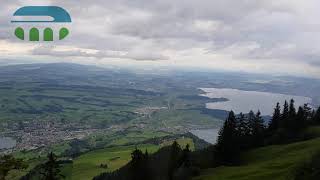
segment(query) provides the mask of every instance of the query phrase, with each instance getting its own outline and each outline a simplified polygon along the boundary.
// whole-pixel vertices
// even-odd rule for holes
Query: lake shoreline
[[[16,145],[17,144],[16,140],[10,137],[0,137],[0,151],[5,150],[13,149]]]
[[[267,116],[272,115],[273,109],[278,101],[282,105],[285,100],[289,101],[294,98],[296,106],[302,106],[305,104],[311,104],[313,100],[309,97],[290,95],[277,93],[256,91],[248,91],[236,89],[228,88],[198,88],[205,93],[198,94],[200,96],[204,96],[213,99],[220,99],[224,98],[229,100],[228,101],[210,102],[205,104],[207,109],[215,109],[220,110],[229,111],[233,110],[236,114],[243,113],[247,113],[251,110],[257,112],[258,110],[263,114],[261,115]]]

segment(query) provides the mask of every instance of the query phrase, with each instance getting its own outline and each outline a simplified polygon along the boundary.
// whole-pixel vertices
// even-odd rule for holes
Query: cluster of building
[[[43,147],[47,147],[51,145],[59,143],[67,140],[76,139],[82,139],[88,136],[93,133],[99,131],[96,129],[89,128],[74,124],[65,124],[58,122],[53,122],[43,121],[33,120],[35,121],[19,123],[15,124],[15,127],[4,135],[5,136],[14,138],[17,142],[16,147],[15,145],[14,150],[28,150],[37,149]]]

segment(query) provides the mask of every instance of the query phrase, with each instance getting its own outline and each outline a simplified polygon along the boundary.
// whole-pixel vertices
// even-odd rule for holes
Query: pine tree
[[[150,180],[152,179],[149,164],[149,156],[147,150],[145,154],[140,150],[136,148],[131,154],[132,159],[131,162],[131,168],[132,180]]]
[[[48,154],[48,160],[45,164],[41,165],[41,167],[42,171],[39,173],[43,175],[43,179],[46,180],[58,180],[64,177],[64,176],[60,174],[60,166],[58,162],[57,161],[57,156],[52,152]]]
[[[240,148],[237,133],[237,121],[235,115],[233,111],[231,111],[222,128],[219,133],[218,142],[217,146],[220,156],[222,159],[222,163],[231,164],[233,164],[237,162],[239,157],[239,152]]]
[[[170,157],[168,167],[168,176],[170,180],[174,179],[173,178],[174,172],[179,168],[180,164],[179,159],[180,159],[180,155],[181,151],[182,151],[180,145],[176,142],[178,141],[174,141],[172,145],[171,144],[170,153]]]
[[[182,154],[180,160],[180,164],[181,164],[179,168],[175,171],[174,176],[174,180],[191,180],[193,176],[194,176],[200,171],[196,171],[199,170],[194,168],[191,158],[191,153],[190,146],[188,143],[185,148],[182,150]]]
[[[132,167],[132,179],[135,180],[139,180],[142,176],[141,167],[140,167],[143,160],[143,154],[140,150],[136,148],[131,154],[132,161],[131,159]]]
[[[260,146],[264,144],[264,129],[265,131],[264,121],[261,115],[260,111],[258,111],[255,116],[252,123],[252,138],[253,146],[255,147]]]
[[[253,133],[253,128],[254,124],[253,123],[255,119],[255,115],[253,111],[252,110],[248,113],[247,117],[248,121],[248,134],[250,138],[251,138],[251,137]]]
[[[147,148],[145,151],[145,156],[147,160],[149,158],[149,154]]]
[[[241,112],[237,118],[239,120],[237,120],[239,124],[238,125],[238,133],[240,136],[244,136],[248,135],[246,133],[248,130],[248,122],[246,120],[248,119],[246,119],[244,114]]]
[[[309,125],[311,122],[312,124],[312,119],[314,115],[314,113],[313,115],[314,111],[311,107],[310,108],[308,104],[304,104],[303,108],[304,114],[304,122],[303,126],[305,127]]]
[[[319,124],[320,124],[320,106],[315,113],[312,119],[313,119],[314,123]]]
[[[184,167],[187,168],[191,167],[192,163],[191,164],[190,153],[191,153],[190,146],[188,143],[185,148],[184,148],[182,152],[181,165],[182,163]]]
[[[288,116],[289,122],[287,122],[291,124],[290,121],[291,121],[295,118],[296,114],[295,103],[294,105],[295,101],[292,99],[290,100],[289,111],[289,118]]]
[[[291,131],[295,133],[297,133],[302,129],[305,127],[307,119],[306,113],[302,107],[299,107],[298,110],[296,117],[292,120],[294,120],[292,123],[292,127]]]
[[[238,125],[238,129],[237,129],[239,137],[239,142],[241,150],[244,150],[250,147],[250,141],[249,143],[250,134],[251,130],[250,129],[248,120],[244,114],[242,113],[241,112],[237,118],[239,120],[237,120],[239,124]]]
[[[144,177],[145,177],[146,180],[151,180],[153,179],[152,174],[152,169],[150,165],[150,158],[147,148],[144,154],[144,163],[143,170],[145,173]]]
[[[283,106],[283,110],[281,115],[280,128],[284,128],[285,129],[287,128],[289,123],[288,124],[289,114],[289,106],[287,101],[286,100]]]
[[[276,106],[276,108],[274,108],[274,112],[271,120],[269,123],[268,129],[271,133],[276,131],[279,127],[279,125],[281,118],[281,110],[279,102],[278,102]]]

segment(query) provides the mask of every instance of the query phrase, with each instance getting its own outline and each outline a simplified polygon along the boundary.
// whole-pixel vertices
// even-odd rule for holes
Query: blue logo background
[[[49,16],[53,18],[55,20],[51,21],[11,21],[14,23],[20,22],[18,23],[25,22],[50,22],[63,23],[67,23],[71,22],[71,18],[68,12],[62,8],[61,7],[53,6],[26,6],[17,10],[14,14],[14,16]]]

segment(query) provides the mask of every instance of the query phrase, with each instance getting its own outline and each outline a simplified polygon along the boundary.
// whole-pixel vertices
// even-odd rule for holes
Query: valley
[[[62,158],[72,159],[73,165],[67,163],[63,169],[69,178],[84,179],[95,176],[103,172],[110,172],[124,166],[130,159],[130,154],[135,145],[154,153],[160,148],[170,145],[175,139],[182,141],[182,146],[186,145],[185,140],[195,149],[209,145],[201,139],[214,144],[218,135],[219,130],[231,109],[245,112],[254,106],[269,115],[276,99],[281,101],[290,97],[297,98],[298,105],[307,102],[317,105],[319,99],[317,93],[320,88],[319,80],[312,79],[304,80],[293,78],[283,77],[291,88],[285,88],[288,84],[280,84],[272,79],[262,86],[259,79],[266,79],[266,77],[259,75],[238,74],[237,76],[223,73],[201,72],[193,73],[182,71],[177,71],[155,74],[146,74],[132,70],[118,70],[73,64],[58,63],[56,64],[45,64],[17,65],[0,68],[0,137],[10,137],[16,141],[16,146],[0,149],[2,153],[12,152],[17,158],[22,158],[31,164],[28,170],[9,176],[13,179],[18,179],[42,162],[50,151]],[[235,89],[245,92],[253,92],[259,95],[266,94],[275,97],[263,105],[260,103],[266,96],[254,98],[256,103],[249,103],[253,106],[243,106],[244,101],[230,96],[223,88]],[[312,84],[308,92],[302,91],[299,87],[303,85],[306,86]],[[105,161],[109,166],[107,170],[98,166]],[[229,99],[234,106],[226,106]],[[240,110],[236,107],[246,107]],[[216,88],[214,92],[211,92],[212,88]],[[201,91],[200,87],[205,87]],[[190,135],[190,131],[195,135]]]

